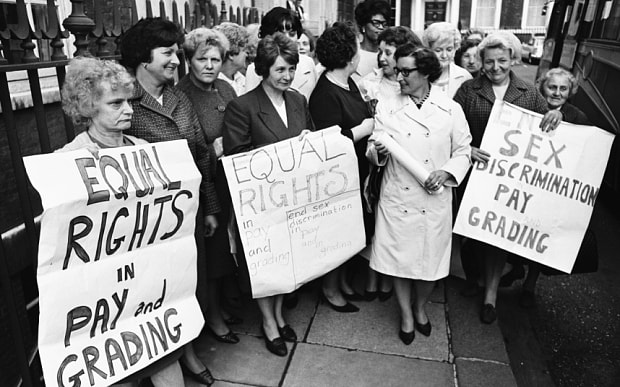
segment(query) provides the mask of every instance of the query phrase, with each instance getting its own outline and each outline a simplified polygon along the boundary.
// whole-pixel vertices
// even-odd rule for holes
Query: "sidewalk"
[[[241,342],[233,345],[218,342],[207,334],[200,335],[195,349],[217,380],[213,387],[234,386],[501,386],[516,386],[498,323],[483,325],[478,319],[479,301],[462,297],[457,293],[462,285],[459,279],[450,277],[439,283],[432,295],[427,310],[434,329],[429,338],[417,333],[413,343],[407,347],[398,339],[399,315],[394,295],[387,302],[355,302],[361,309],[358,313],[346,314],[338,313],[318,301],[318,286],[301,289],[299,303],[295,309],[285,311],[287,320],[298,334],[299,341],[293,344],[288,343],[289,356],[278,357],[268,352],[260,335],[260,314],[254,302],[250,302],[241,315],[246,322],[231,328],[240,336]],[[188,387],[199,385],[186,379]]]

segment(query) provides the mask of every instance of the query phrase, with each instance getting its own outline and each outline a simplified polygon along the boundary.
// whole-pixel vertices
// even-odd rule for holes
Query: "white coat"
[[[437,81],[433,85],[434,87],[443,91],[448,97],[453,98],[457,91],[464,82],[468,80],[472,79],[471,74],[465,69],[459,66],[454,63],[450,63],[449,68],[449,76],[448,81],[441,84]]]
[[[471,137],[466,119],[461,106],[433,87],[430,95],[419,110],[407,95],[400,95],[391,100],[378,102],[375,127],[369,142],[366,155],[372,164],[385,166],[376,214],[376,224],[369,267],[381,273],[398,277],[432,281],[446,277],[449,273],[452,229],[452,190],[446,186],[441,194],[430,195],[418,181],[400,164],[390,157],[379,157],[372,140],[381,132],[386,132],[415,159],[430,172],[441,169],[451,174],[452,178],[445,183],[450,186],[459,185],[470,167]]]

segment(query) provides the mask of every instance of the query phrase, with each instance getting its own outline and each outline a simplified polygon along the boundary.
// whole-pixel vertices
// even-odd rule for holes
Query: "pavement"
[[[360,308],[359,312],[350,314],[338,313],[319,301],[319,287],[316,283],[305,286],[299,291],[299,303],[295,309],[285,311],[285,317],[300,337],[296,343],[288,343],[288,357],[278,357],[268,352],[260,332],[260,313],[254,301],[247,300],[237,314],[245,320],[243,324],[230,327],[241,337],[238,344],[220,343],[205,331],[195,342],[196,352],[211,371],[216,381],[213,387],[236,386],[455,386],[461,387],[480,386],[517,386],[498,323],[487,325],[481,323],[478,316],[480,301],[476,298],[465,298],[457,294],[464,282],[454,276],[438,282],[426,308],[433,327],[430,338],[417,333],[413,343],[407,347],[398,337],[400,322],[397,302],[394,296],[387,301],[355,302]],[[199,386],[187,378],[187,386]]]

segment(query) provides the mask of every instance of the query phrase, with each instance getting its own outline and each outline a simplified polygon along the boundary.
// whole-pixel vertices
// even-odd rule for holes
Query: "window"
[[[527,13],[526,27],[544,27],[546,23],[546,16],[542,15],[543,9],[547,0],[529,0],[528,8]],[[549,12],[550,10],[546,11]]]
[[[495,28],[496,10],[496,0],[478,0],[475,9],[475,26],[483,28]]]

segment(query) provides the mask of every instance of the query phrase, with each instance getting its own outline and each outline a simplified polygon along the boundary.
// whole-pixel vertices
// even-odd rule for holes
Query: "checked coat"
[[[209,149],[197,115],[190,101],[184,93],[167,85],[164,87],[163,98],[163,106],[152,97],[139,83],[135,82],[134,94],[129,102],[134,110],[131,128],[126,133],[150,142],[156,142],[186,139],[195,162],[202,176],[200,187],[201,203],[205,215],[215,214],[221,210],[215,189],[210,160]]]
[[[467,119],[472,137],[471,147],[480,147],[481,142],[495,99],[491,81],[482,73],[476,78],[465,82],[459,89],[453,99],[461,105]],[[510,82],[504,97],[504,101],[511,103],[515,105],[544,115],[548,110],[547,102],[534,85],[528,84],[511,71],[510,74]]]

